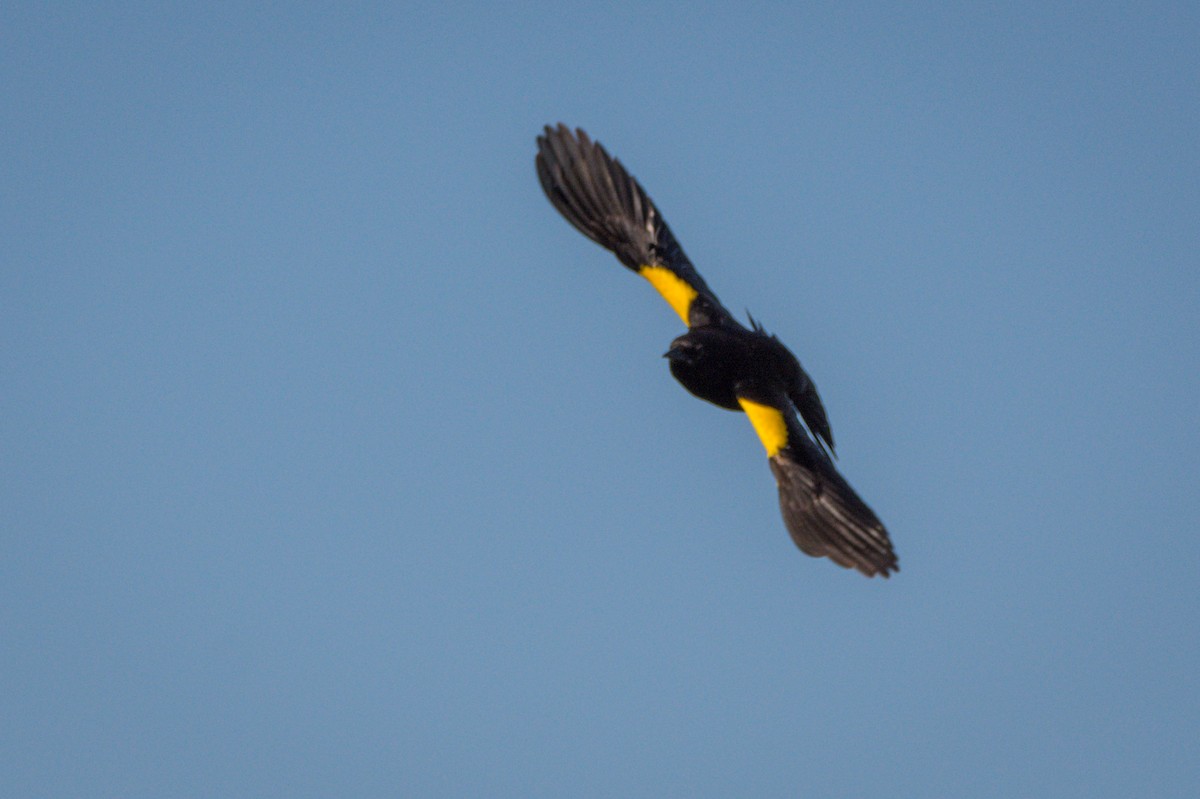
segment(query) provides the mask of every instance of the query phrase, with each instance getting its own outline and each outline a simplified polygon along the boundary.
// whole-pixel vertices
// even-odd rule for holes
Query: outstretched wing
[[[738,386],[738,400],[766,449],[770,466],[777,482],[782,516],[793,541],[806,554],[816,557],[826,556],[843,567],[854,568],[868,576],[888,576],[899,569],[898,560],[885,528],[872,511],[838,472],[829,458],[804,432],[787,397],[777,391],[759,391],[746,386]]]
[[[582,129],[572,132],[561,123],[555,128],[546,126],[544,135],[538,137],[537,172],[543,188],[551,202],[570,223],[592,240],[613,252],[622,264],[646,278],[689,327],[707,324],[731,324],[740,326],[720,303],[688,259],[655,206],[642,188],[617,160],[610,157],[600,144],[592,141]]]

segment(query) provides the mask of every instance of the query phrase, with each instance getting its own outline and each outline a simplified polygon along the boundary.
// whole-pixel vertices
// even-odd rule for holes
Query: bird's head
[[[702,346],[700,342],[686,336],[681,336],[672,342],[669,349],[663,356],[669,360],[673,366],[677,364],[682,365],[693,365],[701,355]]]

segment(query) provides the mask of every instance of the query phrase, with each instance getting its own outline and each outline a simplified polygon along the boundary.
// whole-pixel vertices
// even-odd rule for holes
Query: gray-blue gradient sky
[[[1200,780],[1200,587],[1200,426],[1200,13],[1194,3],[830,4],[533,4],[190,5],[5,4],[0,14],[0,774],[0,793],[14,797],[593,796],[1192,797]],[[890,527],[904,570],[891,581],[872,581],[796,552],[780,520],[769,469],[746,419],[690,398],[659,358],[680,322],[647,285],[569,227],[543,198],[533,171],[534,135],[558,120],[587,128],[641,179],[712,288],[731,309],[748,309],[798,354],[826,399],[844,472]]]

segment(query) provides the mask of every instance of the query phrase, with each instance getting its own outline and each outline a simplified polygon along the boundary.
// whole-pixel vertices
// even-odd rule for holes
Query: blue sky
[[[388,5],[5,5],[0,53],[0,370],[0,750],[0,785],[8,796],[1194,796],[1200,777],[1200,626],[1197,621],[1200,323],[1200,16],[1194,4],[741,4],[411,4]],[[712,288],[731,309],[748,309],[797,353],[822,390],[846,475],[890,527],[904,570],[891,581],[871,581],[795,552],[780,521],[768,466],[746,420],[688,397],[659,358],[680,323],[650,288],[569,227],[541,196],[531,161],[542,124],[583,125],[641,179]]]

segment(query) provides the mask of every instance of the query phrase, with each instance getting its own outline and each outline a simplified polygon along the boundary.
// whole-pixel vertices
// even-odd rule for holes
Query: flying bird
[[[581,129],[573,132],[561,123],[537,138],[536,169],[543,189],[554,207],[579,231],[614,254],[622,264],[647,280],[680,317],[689,330],[672,341],[666,355],[672,375],[692,394],[722,408],[745,413],[764,447],[777,485],[783,520],[796,546],[811,557],[824,557],[869,576],[888,576],[900,567],[885,527],[832,464],[834,443],[827,415],[814,384],[792,352],[751,317],[747,328],[725,309],[691,263],[648,195],[624,167]]]

